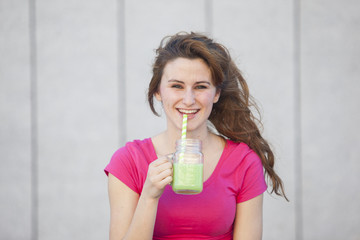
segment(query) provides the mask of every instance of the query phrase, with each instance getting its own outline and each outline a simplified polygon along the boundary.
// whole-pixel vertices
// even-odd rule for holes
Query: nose
[[[195,97],[194,93],[192,89],[189,89],[185,91],[183,98],[183,104],[187,106],[190,106],[195,103]]]

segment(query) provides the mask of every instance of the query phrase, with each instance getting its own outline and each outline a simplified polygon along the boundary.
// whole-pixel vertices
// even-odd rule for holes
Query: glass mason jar
[[[203,155],[201,151],[202,147],[201,140],[195,139],[180,139],[176,141],[176,151],[173,156],[173,177],[172,188],[175,193],[182,194],[197,194],[201,192],[203,188]]]

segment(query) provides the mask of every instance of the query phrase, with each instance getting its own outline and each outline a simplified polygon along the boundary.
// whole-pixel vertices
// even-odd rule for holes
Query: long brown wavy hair
[[[171,36],[165,37],[161,42],[159,47],[156,51],[156,57],[153,66],[153,75],[149,85],[148,94],[148,100],[151,110],[155,115],[159,116],[154,106],[154,94],[158,92],[164,68],[166,64],[170,61],[180,57],[184,58],[193,59],[199,58],[204,60],[210,68],[213,83],[221,93],[218,102],[214,104],[209,120],[218,133],[224,137],[236,142],[243,142],[256,152],[261,159],[268,182],[271,181],[272,188],[271,192],[283,197],[287,200],[281,178],[277,175],[274,169],[274,155],[268,143],[261,135],[258,124],[262,124],[253,114],[251,109],[258,111],[258,108],[250,95],[248,86],[240,71],[231,58],[228,49],[220,44],[215,42],[205,35],[193,32],[189,33],[181,32]]]

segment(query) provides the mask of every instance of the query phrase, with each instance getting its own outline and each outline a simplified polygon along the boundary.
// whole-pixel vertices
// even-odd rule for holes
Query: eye
[[[182,89],[183,87],[179,84],[175,84],[171,85],[171,88]]]
[[[199,85],[195,86],[195,89],[206,89],[209,87],[206,85]]]

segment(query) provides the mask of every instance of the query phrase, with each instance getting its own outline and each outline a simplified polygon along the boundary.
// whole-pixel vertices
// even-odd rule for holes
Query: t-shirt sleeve
[[[242,182],[241,187],[236,199],[237,203],[243,202],[251,199],[261,194],[266,191],[267,187],[264,176],[264,172],[261,160],[255,152],[251,151],[245,158],[243,167],[245,168],[245,172],[242,178]]]
[[[107,175],[110,173],[113,175],[126,185],[135,192],[139,194],[140,194],[141,190],[139,190],[138,182],[135,165],[131,155],[126,147],[121,147],[123,148],[118,149],[113,155],[109,163],[105,168],[104,170]]]

